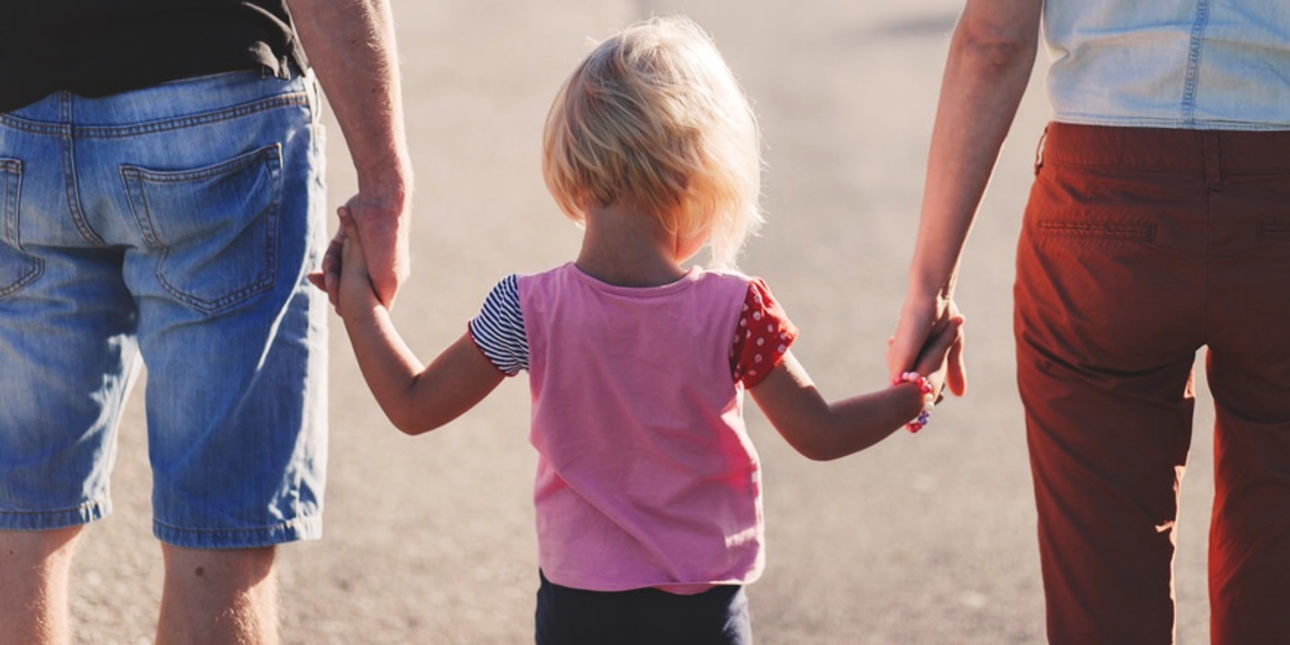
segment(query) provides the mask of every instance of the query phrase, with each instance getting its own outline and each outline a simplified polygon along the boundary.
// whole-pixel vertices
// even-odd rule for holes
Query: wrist
[[[946,274],[937,272],[929,273],[912,266],[909,273],[907,293],[912,300],[947,302],[953,299],[957,278],[955,273]]]
[[[941,298],[948,300],[952,297],[957,280],[959,269],[959,253],[951,253],[950,249],[929,248],[923,249],[921,244],[916,249],[907,273],[909,293],[929,298]]]
[[[394,163],[385,162],[364,166],[356,166],[358,190],[360,194],[371,199],[403,205],[410,203],[414,184],[413,172],[407,159],[395,157]]]
[[[342,276],[339,286],[339,299],[342,309],[352,315],[369,315],[377,309],[383,306],[375,291],[370,279],[366,274],[361,277],[353,276]]]
[[[380,211],[399,214],[409,209],[412,201],[412,191],[410,186],[405,184],[395,184],[388,182],[360,182],[358,189],[359,199],[370,207],[375,208]]]
[[[904,372],[893,379],[892,386],[912,386],[917,389],[919,397],[919,412],[904,426],[912,433],[916,433],[928,424],[930,420],[930,415],[936,403],[936,396],[934,388],[928,379],[915,372]]]

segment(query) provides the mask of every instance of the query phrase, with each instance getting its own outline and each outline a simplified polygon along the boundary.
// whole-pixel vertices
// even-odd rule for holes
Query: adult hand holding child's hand
[[[337,306],[337,313],[343,313],[347,309],[353,311],[360,307],[370,306],[380,302],[374,289],[367,260],[364,254],[361,236],[353,216],[348,207],[342,206],[338,210],[343,239],[338,270],[339,277],[335,284],[336,295],[332,297]]]
[[[963,354],[965,343],[961,327],[963,317],[952,299],[908,298],[896,330],[888,342],[887,361],[892,377],[911,369],[921,374],[930,374],[923,363],[928,356],[928,350],[940,337],[949,332],[953,334],[943,365],[938,363],[938,367],[945,367],[938,389],[946,385],[955,396],[963,396],[966,390],[966,368]]]
[[[947,386],[958,395],[962,392],[954,390],[954,381],[957,369],[961,379],[961,350],[963,339],[962,327],[965,319],[961,314],[955,313],[945,324],[933,329],[933,333],[921,349],[914,371],[926,378],[931,385],[937,402],[943,397],[943,391]]]

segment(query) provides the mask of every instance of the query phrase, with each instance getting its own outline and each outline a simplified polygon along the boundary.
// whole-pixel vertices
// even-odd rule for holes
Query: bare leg
[[[273,547],[230,550],[194,550],[163,544],[165,578],[156,645],[274,645],[278,644],[276,581],[274,566],[275,551]]]
[[[0,531],[0,625],[4,626],[4,642],[16,645],[65,645],[70,643],[68,596],[70,568],[81,526],[47,531]]]

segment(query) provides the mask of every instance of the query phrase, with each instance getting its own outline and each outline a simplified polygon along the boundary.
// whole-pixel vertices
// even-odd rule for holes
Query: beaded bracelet
[[[927,379],[916,372],[903,372],[892,380],[892,386],[904,383],[911,383],[916,385],[922,394],[923,405],[922,410],[917,417],[906,424],[906,428],[913,434],[926,426],[930,419],[930,414],[936,403],[931,384]]]

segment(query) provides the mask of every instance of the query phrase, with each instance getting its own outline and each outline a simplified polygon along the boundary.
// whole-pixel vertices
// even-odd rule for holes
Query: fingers
[[[342,256],[346,269],[352,269],[366,274],[369,270],[363,246],[363,238],[351,210],[345,206],[338,208],[338,213],[341,229],[346,234],[346,242],[343,249]]]
[[[401,283],[408,277],[409,267],[407,252],[407,225],[396,222],[383,221],[364,222],[362,242],[371,281],[379,300],[389,309],[393,308],[395,299]]]
[[[351,213],[347,206],[342,206],[337,210],[339,219],[341,225],[328,245],[323,257],[320,271],[310,273],[306,276],[310,283],[327,293],[329,300],[333,307],[339,307],[339,294],[341,275],[344,265],[344,261],[346,241],[351,238],[358,240],[358,232]]]
[[[934,334],[920,354],[920,363],[930,360],[935,361],[938,365],[944,362],[949,354],[961,339],[961,330],[964,319],[959,315],[948,320],[944,326],[934,332]]]
[[[964,358],[965,338],[961,328],[957,339],[950,349],[948,359],[947,384],[951,392],[956,396],[963,397],[966,393],[967,382],[966,371],[966,363]]]
[[[312,273],[308,277],[311,283],[327,292],[330,303],[335,307],[338,303],[338,295],[339,279],[342,266],[342,256],[344,243],[346,236],[344,229],[340,229],[336,233],[324,254],[320,272]]]
[[[938,395],[943,387],[948,386],[948,374],[949,368],[947,364],[948,357],[960,343],[962,337],[961,332],[963,321],[962,316],[954,316],[948,320],[928,341],[920,354],[915,371],[927,377],[937,384]]]
[[[346,250],[346,258],[361,258],[366,275],[379,299],[387,309],[391,309],[400,284],[408,275],[406,223],[380,217],[364,202],[356,197],[339,210],[341,224],[351,238],[359,243]]]
[[[306,277],[309,282],[317,288],[325,292],[327,291],[325,275],[322,271],[307,273]]]
[[[347,205],[342,205],[337,209],[338,218],[341,225],[341,229],[348,236],[358,239],[358,229],[351,211]]]
[[[889,370],[889,377],[894,377],[905,371],[909,370],[915,366],[921,350],[926,343],[932,328],[932,320],[921,318],[912,323],[903,318],[894,335],[888,341],[887,361]]]

